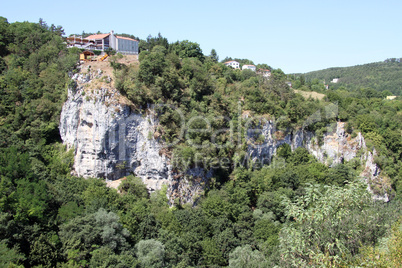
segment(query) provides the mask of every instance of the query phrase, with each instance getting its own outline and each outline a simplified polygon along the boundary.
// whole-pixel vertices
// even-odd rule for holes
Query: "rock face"
[[[381,171],[375,163],[374,158],[376,154],[375,149],[371,153],[367,148],[363,136],[359,132],[355,138],[353,138],[345,132],[345,123],[341,122],[337,122],[334,126],[328,128],[328,132],[323,136],[321,142],[314,133],[302,129],[286,134],[277,130],[273,121],[269,121],[262,125],[257,133],[265,138],[258,144],[252,141],[258,140],[254,132],[248,134],[249,141],[248,152],[251,160],[255,162],[265,163],[269,162],[276,153],[277,148],[286,143],[290,145],[293,151],[299,147],[304,147],[321,162],[331,166],[356,159],[365,167],[360,176],[364,178],[368,185],[368,189],[373,193],[373,197],[378,200],[389,201],[388,193],[390,186],[388,178],[381,176]]]
[[[212,172],[196,169],[190,169],[184,174],[172,171],[169,158],[163,152],[163,144],[154,136],[158,120],[150,108],[145,115],[132,111],[130,104],[119,92],[110,85],[110,78],[103,76],[101,71],[89,71],[85,73],[81,72],[72,77],[74,83],[68,90],[68,98],[63,107],[60,122],[60,134],[64,144],[69,148],[74,148],[75,154],[73,172],[75,176],[105,178],[107,180],[115,180],[133,173],[142,179],[150,192],[161,189],[163,185],[167,185],[167,194],[172,204],[177,197],[181,203],[194,203],[196,199],[204,189],[206,181],[211,177]],[[102,83],[98,81],[109,81],[109,83]]]
[[[141,177],[151,191],[161,188],[162,184],[169,182],[170,167],[167,157],[159,154],[162,146],[154,137],[155,128],[157,123],[156,117],[150,112],[144,115],[132,112],[131,107],[118,100],[123,98],[117,91],[107,87],[98,87],[93,90],[87,90],[84,86],[99,77],[89,75],[77,74],[72,78],[79,84],[75,90],[70,89],[68,93],[68,100],[64,105],[61,113],[60,132],[62,140],[69,147],[74,147],[75,151],[74,171],[76,175],[86,177],[100,177],[109,180],[114,180],[134,172],[137,176]]]

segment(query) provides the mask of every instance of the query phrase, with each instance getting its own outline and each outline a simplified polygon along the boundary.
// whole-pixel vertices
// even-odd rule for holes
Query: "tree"
[[[219,57],[215,49],[212,49],[210,54],[209,56],[212,60],[213,62],[217,62],[219,61]]]
[[[203,240],[202,243],[202,247],[203,251],[200,265],[212,266],[215,265],[225,265],[225,261],[222,255],[222,253],[219,249],[215,240],[207,238],[207,239]]]
[[[252,250],[251,246],[250,245],[246,245],[242,247],[237,247],[229,256],[229,267],[238,268],[256,268],[269,267],[263,254],[257,250]]]
[[[38,265],[42,265],[45,267],[55,267],[59,261],[63,259],[61,255],[60,248],[60,242],[58,237],[55,232],[48,232],[40,235],[34,239],[30,246],[29,261],[32,266]]]
[[[140,262],[142,268],[143,267],[156,267],[163,267],[164,265],[164,261],[165,249],[162,243],[158,241],[153,239],[148,239],[150,240],[142,240],[135,246],[139,262]]]
[[[19,252],[18,248],[11,248],[13,249],[8,248],[5,242],[1,240],[0,245],[0,267],[23,267],[22,265],[18,265],[25,259],[24,255]]]
[[[355,261],[353,266],[364,266],[365,264],[369,264],[373,267],[401,267],[402,261],[402,218],[399,218],[397,222],[394,223],[388,236],[384,237],[379,245],[374,247],[368,246],[361,248],[359,258]]]
[[[279,248],[281,255],[281,266],[310,267],[316,265],[330,266],[345,264],[357,255],[360,246],[371,245],[375,243],[378,238],[385,234],[386,228],[384,217],[388,212],[382,204],[381,209],[372,201],[370,193],[366,190],[367,186],[364,182],[351,182],[344,187],[311,185],[305,188],[305,194],[296,198],[295,202],[285,199],[284,204],[286,204],[285,212],[289,221],[281,230],[279,239],[280,243]]]
[[[98,212],[83,216],[79,216],[60,226],[59,236],[63,245],[62,249],[67,258],[73,263],[78,264],[86,264],[90,259],[90,255],[93,250],[100,247],[107,247],[117,254],[128,249],[129,247],[127,240],[130,234],[119,222],[119,218],[114,212],[108,212],[102,208],[97,211]]]
[[[148,86],[154,83],[157,76],[162,75],[163,71],[166,66],[165,56],[167,51],[164,47],[160,46],[155,46],[151,52],[145,51],[141,52],[139,56],[140,61],[139,78],[143,82]]]
[[[292,153],[290,145],[286,143],[284,143],[284,144],[280,146],[277,150],[277,156],[280,157],[285,158],[283,159],[288,159],[288,157],[290,157]]]
[[[338,164],[333,167],[329,169],[329,172],[328,177],[325,181],[326,184],[332,184],[340,186],[344,185],[348,182],[350,182],[354,180],[356,176],[351,168],[344,164]]]
[[[127,195],[132,195],[136,198],[139,199],[144,198],[148,198],[149,194],[145,184],[143,183],[141,179],[132,175],[128,176],[127,176],[125,180],[124,179],[120,185],[119,185],[118,189],[122,194]]]
[[[116,50],[112,49],[114,48],[109,47],[103,51],[108,55],[111,56],[116,54]]]
[[[196,58],[198,59],[202,62],[204,62],[204,56],[200,47],[198,43],[187,41],[189,40],[185,40],[180,42],[178,41],[172,45],[172,51],[176,53],[182,59],[190,57],[191,58]]]
[[[95,250],[91,253],[92,257],[89,263],[90,267],[99,267],[103,268],[116,267],[120,268],[137,267],[138,263],[137,259],[134,257],[134,253],[130,251],[125,251],[117,255],[113,250],[108,247],[102,247]]]
[[[140,40],[139,47],[139,51],[146,51],[144,50],[151,51],[156,46],[162,46],[168,49],[169,47],[168,39],[162,36],[161,33],[158,33],[158,36],[154,37],[151,35],[148,36],[146,40]]]
[[[286,78],[286,76],[284,72],[280,69],[275,69],[271,71],[271,72],[273,79],[280,81],[284,81]]]
[[[87,209],[92,212],[96,212],[101,208],[107,208],[112,207],[115,203],[118,197],[117,191],[114,189],[106,187],[106,183],[102,180],[96,179],[90,178],[92,179],[88,179],[88,187],[83,191],[81,196]]]
[[[10,41],[9,30],[8,31],[9,24],[6,18],[0,16],[0,57],[5,56],[7,53],[7,46]],[[1,68],[0,70],[1,72]]]
[[[13,196],[15,201],[13,205],[15,213],[15,219],[19,221],[23,222],[34,219],[37,220],[43,220],[45,216],[45,212],[48,205],[49,197],[47,193],[47,189],[46,185],[44,181],[39,181],[38,183],[30,182],[26,179],[22,179],[17,182],[17,187],[16,191]]]

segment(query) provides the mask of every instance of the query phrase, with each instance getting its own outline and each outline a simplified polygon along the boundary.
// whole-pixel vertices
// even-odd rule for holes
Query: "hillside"
[[[348,67],[339,67],[310,72],[305,74],[304,75],[307,81],[311,81],[317,79],[330,85],[330,88],[336,89],[342,87],[346,87],[352,90],[363,88],[371,88],[380,91],[389,91],[394,95],[402,96],[402,62],[394,61],[395,62],[388,61],[386,62],[378,62]],[[339,78],[339,83],[329,83],[335,78]]]
[[[375,267],[396,267],[401,264],[402,188],[402,100],[387,101],[365,91],[329,90],[324,93],[310,92],[323,87],[322,83],[307,83],[294,91],[286,83],[286,77],[281,70],[272,70],[272,76],[267,79],[250,70],[235,70],[217,61],[217,57],[204,55],[198,44],[187,40],[170,43],[161,36],[140,41],[143,49],[138,56],[127,56],[117,53],[104,62],[79,62],[79,48],[67,48],[63,40],[63,30],[46,24],[25,22],[8,23],[7,19],[0,18],[0,267],[329,267],[365,266],[369,260]]]

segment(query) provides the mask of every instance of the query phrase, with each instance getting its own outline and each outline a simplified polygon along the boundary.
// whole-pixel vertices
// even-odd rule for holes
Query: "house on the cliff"
[[[138,44],[139,44],[138,40],[126,37],[115,35],[113,31],[109,32],[111,33],[105,34],[96,34],[83,38],[81,37],[71,36],[66,39],[68,47],[76,47],[87,50],[95,50],[104,51],[109,48],[111,48],[120,53],[125,54],[134,54],[134,55],[138,54]]]
[[[224,63],[226,66],[229,66],[235,69],[240,69],[240,63],[236,61],[232,60],[233,61],[228,61]]]
[[[247,69],[251,70],[255,72],[256,70],[256,66],[254,65],[243,65],[242,68],[242,70],[246,70]]]

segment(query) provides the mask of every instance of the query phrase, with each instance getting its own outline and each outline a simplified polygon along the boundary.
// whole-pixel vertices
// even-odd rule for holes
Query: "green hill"
[[[305,74],[304,75],[307,81],[311,81],[315,79],[329,83],[329,85],[335,89],[343,86],[351,90],[363,88],[371,88],[381,92],[387,90],[396,95],[401,95],[402,91],[402,64],[401,60],[392,59],[382,62],[378,62],[348,67],[339,67],[310,72]],[[330,83],[334,78],[339,78],[339,83]]]
[[[63,39],[63,28],[44,23],[10,22],[0,16],[0,267],[279,267],[361,267],[400,267],[402,252],[402,108],[400,97],[389,102],[373,90],[326,90],[321,80],[310,77],[306,84],[303,76],[291,82],[296,90],[287,87],[285,74],[279,69],[273,70],[269,81],[250,70],[236,70],[218,62],[216,52],[206,57],[198,44],[187,40],[171,43],[160,35],[140,41],[140,53],[135,64],[129,64],[121,54],[111,55],[100,70],[93,61],[77,66],[80,49],[67,47]],[[182,204],[177,197],[172,208],[167,202],[168,186],[182,192],[175,179],[150,194],[142,179],[129,174],[117,189],[107,187],[102,179],[77,177],[71,172],[76,148],[67,151],[61,140],[59,129],[60,115],[69,91],[77,93],[88,102],[98,102],[109,110],[109,100],[118,101],[117,94],[107,91],[98,99],[93,98],[101,83],[108,84],[131,101],[130,111],[123,109],[114,114],[139,113],[157,115],[158,124],[147,139],[166,144],[159,152],[171,160],[172,177],[181,176],[188,167],[214,171],[207,183],[198,175],[182,178],[189,185],[202,189],[197,204]],[[303,147],[293,150],[285,140],[285,134],[297,131],[308,124],[308,130],[315,133],[315,144],[321,143],[324,134],[334,129],[338,121],[346,124],[345,137],[364,135],[366,147],[376,149],[375,163],[381,170],[381,175],[392,183],[391,202],[374,200],[359,176],[366,167],[361,165],[362,149],[355,159],[330,167],[320,162]],[[361,70],[367,76],[381,77],[398,85],[398,80],[384,77],[396,74],[400,63],[390,62],[371,67],[375,71]],[[93,79],[84,86],[77,84],[78,77],[91,78],[92,73],[113,72],[112,76],[102,81]],[[282,143],[272,161],[262,154],[274,148],[267,139]],[[325,79],[358,77],[356,69]],[[250,162],[251,146],[262,156],[259,161]],[[89,123],[82,121],[88,132],[99,133]],[[143,127],[132,122],[112,119],[109,123],[128,122],[138,129]],[[109,143],[119,150],[112,137],[119,137],[110,131]],[[104,109],[85,109],[85,113],[89,116]],[[274,123],[277,131],[271,135],[264,134]],[[92,155],[105,156],[104,151],[94,151]],[[155,112],[144,108],[155,103]],[[123,162],[122,169],[136,164]],[[382,186],[373,185],[378,192]],[[393,70],[379,72],[387,67]],[[101,141],[95,138],[87,143]]]

